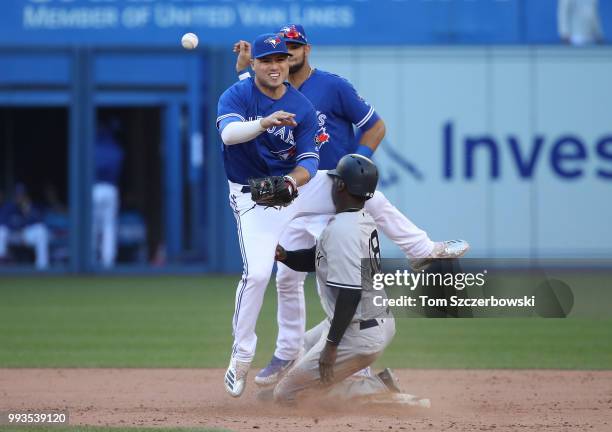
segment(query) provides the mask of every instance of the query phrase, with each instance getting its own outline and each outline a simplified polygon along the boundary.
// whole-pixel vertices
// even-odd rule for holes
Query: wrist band
[[[238,72],[238,76],[239,80],[243,80],[249,78],[250,78],[250,73],[248,68],[246,68]]]
[[[338,344],[339,343],[332,340],[331,340],[328,338],[330,337],[326,338],[326,341],[332,344],[337,346]]]
[[[285,175],[284,177],[285,181],[289,182],[291,185],[293,189],[292,193],[293,192],[297,191],[297,183],[295,179],[288,175]]]
[[[371,148],[365,145],[361,144],[359,144],[358,148],[357,148],[355,153],[366,157],[371,158],[374,152]]]

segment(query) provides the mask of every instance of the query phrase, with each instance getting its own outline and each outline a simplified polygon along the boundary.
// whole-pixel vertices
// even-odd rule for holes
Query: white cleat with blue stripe
[[[233,397],[240,397],[242,394],[246,386],[246,379],[250,366],[250,362],[243,362],[232,358],[228,367],[225,373],[224,382],[226,391]]]

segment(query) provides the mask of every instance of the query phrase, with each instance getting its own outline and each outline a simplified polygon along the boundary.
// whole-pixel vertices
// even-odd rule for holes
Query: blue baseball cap
[[[286,54],[287,56],[291,56],[284,41],[277,34],[271,33],[266,33],[258,36],[252,43],[252,57],[256,59],[264,57],[273,54]]]
[[[282,38],[284,42],[294,43],[306,45],[308,42],[304,28],[301,24],[288,24],[281,27],[276,33]]]

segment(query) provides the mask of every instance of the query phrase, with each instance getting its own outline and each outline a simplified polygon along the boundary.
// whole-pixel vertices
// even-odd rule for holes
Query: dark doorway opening
[[[124,158],[119,181],[120,212],[118,228],[118,249],[117,262],[122,263],[137,263],[142,264],[159,261],[163,250],[163,204],[161,118],[161,107],[104,107],[97,110],[97,125],[109,125],[116,140],[123,149]]]
[[[49,262],[52,266],[59,263],[68,263],[68,236],[69,232],[68,205],[68,141],[68,123],[69,113],[67,107],[45,107],[29,106],[27,107],[0,107],[0,203],[14,202],[17,190],[24,191],[42,217],[42,222],[48,230],[48,238]],[[20,239],[18,232],[12,232],[10,238],[8,260],[17,264],[34,260],[34,252],[30,246],[24,246]]]

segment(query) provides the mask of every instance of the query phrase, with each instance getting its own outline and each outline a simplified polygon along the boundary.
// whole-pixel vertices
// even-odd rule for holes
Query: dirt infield
[[[68,410],[72,425],[145,426],[169,427],[180,426],[215,427],[238,431],[370,431],[377,430],[436,431],[444,430],[461,431],[493,430],[498,431],[612,431],[612,371],[403,370],[398,373],[405,391],[430,398],[433,404],[431,409],[396,407],[303,407],[299,409],[286,409],[258,402],[255,397],[256,387],[252,381],[253,370],[245,394],[239,399],[232,399],[223,390],[221,370],[202,369],[0,369],[0,410]]]

